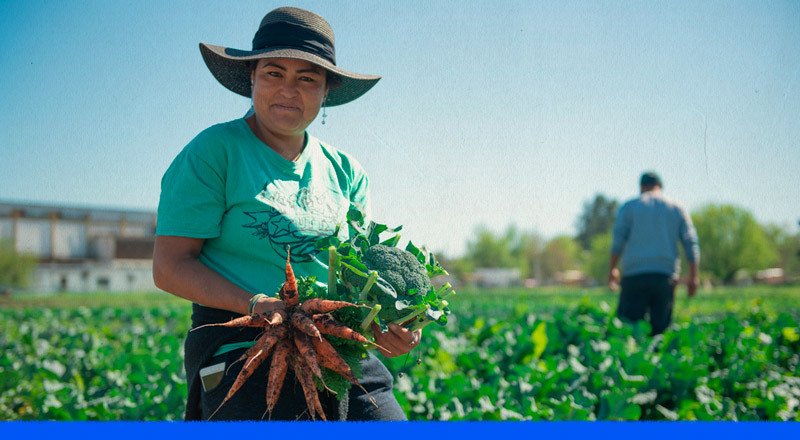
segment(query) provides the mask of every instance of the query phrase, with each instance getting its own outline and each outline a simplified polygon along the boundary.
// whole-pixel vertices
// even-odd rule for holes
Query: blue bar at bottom
[[[0,422],[0,438],[18,438],[9,435],[22,434],[36,438],[71,438],[104,437],[116,440],[129,439],[180,438],[187,435],[202,438],[235,438],[240,434],[273,437],[282,434],[309,436],[319,434],[329,438],[346,435],[349,439],[388,435],[393,439],[418,438],[481,438],[487,440],[500,440],[512,435],[522,435],[526,438],[556,438],[560,440],[567,438],[595,439],[627,437],[650,440],[683,438],[709,440],[715,438],[735,439],[770,438],[800,438],[800,425],[796,422]]]

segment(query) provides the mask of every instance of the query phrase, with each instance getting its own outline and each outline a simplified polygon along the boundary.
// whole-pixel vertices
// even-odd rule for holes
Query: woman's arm
[[[155,242],[153,261],[153,274],[155,285],[159,288],[174,295],[208,307],[227,310],[242,314],[247,314],[249,302],[254,294],[237,286],[198,260],[199,255],[204,243],[204,239],[157,235]],[[254,309],[255,314],[284,307],[278,298],[260,298]]]

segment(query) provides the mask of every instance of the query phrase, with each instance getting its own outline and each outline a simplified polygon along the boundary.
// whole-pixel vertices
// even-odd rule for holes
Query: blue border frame
[[[404,438],[408,434],[421,434],[426,438],[450,438],[454,436],[495,440],[500,436],[523,434],[527,437],[542,438],[555,435],[560,440],[564,438],[609,438],[626,437],[645,438],[649,440],[691,438],[706,439],[723,438],[727,440],[735,438],[800,438],[800,423],[796,422],[261,422],[22,422],[0,422],[0,433],[5,438],[13,438],[8,435],[24,434],[40,438],[73,438],[98,437],[141,440],[144,436],[175,439],[185,435],[207,438],[234,438],[240,431],[242,435],[254,435],[254,429],[264,429],[263,423],[270,423],[268,430],[256,431],[256,435],[272,437],[284,433],[303,436],[323,433],[328,439],[332,436],[367,436],[388,430],[393,438]]]

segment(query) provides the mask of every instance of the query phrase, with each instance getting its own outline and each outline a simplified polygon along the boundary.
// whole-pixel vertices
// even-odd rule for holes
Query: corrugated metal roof
[[[119,221],[123,219],[128,222],[141,223],[150,223],[155,222],[156,216],[155,211],[111,208],[95,207],[86,207],[62,205],[37,203],[20,203],[0,201],[0,217],[10,217],[16,211],[21,211],[24,217],[33,218],[48,218],[54,212],[59,218],[70,219],[83,219],[87,217],[94,220],[115,221]]]

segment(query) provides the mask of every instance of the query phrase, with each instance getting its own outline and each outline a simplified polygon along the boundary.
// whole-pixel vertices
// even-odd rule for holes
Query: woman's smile
[[[301,108],[299,106],[286,104],[273,104],[271,108],[279,110],[290,111],[301,112]]]

